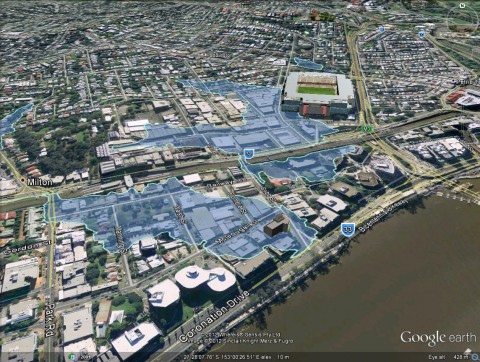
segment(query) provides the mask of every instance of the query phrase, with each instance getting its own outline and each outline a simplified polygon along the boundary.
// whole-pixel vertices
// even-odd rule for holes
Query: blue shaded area
[[[218,255],[230,255],[240,258],[250,258],[260,253],[265,246],[271,245],[281,250],[294,250],[298,253],[306,249],[312,242],[316,234],[315,230],[305,225],[305,221],[287,209],[269,205],[259,199],[238,197],[248,213],[242,214],[230,198],[208,197],[183,185],[176,179],[172,178],[162,184],[150,184],[140,193],[132,189],[124,193],[111,193],[107,195],[97,195],[65,200],[56,194],[54,198],[57,222],[67,222],[84,223],[94,234],[96,240],[103,242],[105,249],[111,252],[118,252],[114,230],[115,225],[122,225],[126,249],[143,238],[168,232],[172,237],[183,240],[191,244],[203,244],[209,251]],[[263,232],[263,227],[273,219],[279,212],[284,212],[291,220],[290,232],[283,232],[271,238]],[[258,224],[239,234],[219,244],[214,241],[248,224],[257,219]],[[174,206],[180,206],[185,216],[186,224],[181,224],[174,211]]]
[[[316,63],[312,61],[304,59],[298,58],[294,58],[294,60],[297,66],[308,69],[316,70],[321,71],[325,68],[324,67],[322,64]]]
[[[301,157],[291,157],[284,161],[272,161],[256,164],[250,164],[241,159],[242,167],[257,176],[257,178],[263,182],[259,175],[262,171],[271,178],[277,179],[282,179],[287,178],[293,181],[300,177],[304,177],[311,182],[318,182],[334,178],[336,174],[334,160],[349,152],[353,152],[355,148],[352,146],[347,146],[338,148],[315,152]]]
[[[14,112],[4,117],[0,122],[0,149],[3,149],[3,144],[2,140],[4,135],[15,131],[14,125],[24,114],[28,112],[32,109],[34,105],[30,103],[18,109]]]
[[[94,238],[102,243],[109,252],[118,252],[114,230],[115,225],[122,226],[126,248],[141,240],[167,232],[173,237],[195,245],[202,244],[211,252],[218,255],[229,255],[240,258],[250,258],[259,254],[265,246],[273,246],[283,251],[292,250],[295,255],[305,250],[315,238],[316,230],[307,226],[305,221],[286,208],[269,205],[259,199],[239,197],[248,213],[242,214],[229,197],[208,197],[183,185],[176,179],[171,179],[161,184],[149,184],[141,194],[133,189],[123,193],[114,193],[64,200],[56,194],[54,200],[56,212],[56,221],[82,223],[95,233]],[[336,131],[318,121],[305,119],[296,113],[282,112],[280,108],[281,90],[276,88],[251,86],[226,81],[202,82],[182,81],[184,87],[192,86],[203,92],[222,95],[233,94],[246,105],[243,124],[235,127],[228,126],[200,125],[189,128],[173,128],[167,125],[146,125],[148,136],[134,145],[147,148],[164,146],[170,144],[176,147],[189,146],[203,147],[209,144],[226,152],[237,154],[243,158],[244,148],[253,148],[256,152],[292,148],[317,142],[322,136]],[[334,177],[334,159],[350,149],[345,148],[320,152],[287,161],[288,167],[282,168],[274,162],[257,165],[243,165],[248,171],[256,173],[264,169],[271,177],[289,178],[296,179],[299,175],[314,180]],[[263,231],[263,227],[282,211],[291,219],[291,230],[269,238]],[[217,244],[217,240],[248,225],[255,219],[259,223]],[[180,206],[185,216],[186,224],[180,223],[174,208]],[[315,166],[302,167],[301,162],[308,162],[313,157]],[[116,148],[131,147],[131,144]]]
[[[254,148],[256,152],[261,151],[283,149],[311,143],[327,134],[334,133],[335,131],[319,121],[306,119],[293,112],[281,112],[280,107],[281,90],[277,88],[252,86],[223,80],[221,81],[203,82],[181,81],[186,86],[192,86],[204,92],[222,95],[235,94],[236,98],[248,104],[243,115],[245,124],[235,127],[226,126],[220,127],[213,125],[199,125],[189,128],[173,128],[167,125],[147,125],[148,137],[135,144],[141,146],[162,146],[171,144],[177,147],[186,146],[194,146],[203,147],[209,144],[230,153],[235,153],[243,156],[243,148]],[[133,145],[117,146],[118,150]]]

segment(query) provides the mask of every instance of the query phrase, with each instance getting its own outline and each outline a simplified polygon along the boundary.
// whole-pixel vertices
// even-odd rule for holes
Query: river
[[[423,200],[424,207],[417,208],[415,214],[403,209],[358,238],[358,242],[353,243],[348,254],[342,257],[339,265],[332,268],[329,273],[307,281],[305,289],[299,289],[282,304],[272,306],[269,311],[265,311],[262,328],[257,324],[240,328],[237,332],[264,332],[279,333],[283,339],[294,339],[292,344],[228,344],[215,346],[212,350],[216,352],[308,352],[331,351],[363,352],[402,351],[428,351],[463,352],[467,347],[480,352],[480,207],[435,196]],[[470,336],[469,341],[440,343],[430,348],[424,343],[402,343],[400,337],[403,331],[432,334],[438,331],[447,335],[473,333],[477,342]],[[466,180],[474,183],[474,191],[480,191],[480,180]]]

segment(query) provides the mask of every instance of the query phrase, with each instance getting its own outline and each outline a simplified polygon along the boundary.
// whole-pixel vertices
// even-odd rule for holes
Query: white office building
[[[172,280],[167,279],[159,283],[148,289],[149,299],[150,304],[154,307],[158,307],[165,308],[169,306],[178,302],[180,298],[180,290],[176,284]]]

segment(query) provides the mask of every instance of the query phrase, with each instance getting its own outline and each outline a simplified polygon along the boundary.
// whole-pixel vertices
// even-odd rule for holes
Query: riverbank
[[[281,352],[304,351],[433,351],[462,351],[469,347],[478,351],[480,338],[478,304],[480,293],[480,281],[474,276],[480,254],[480,245],[474,242],[479,233],[478,221],[480,207],[432,196],[427,199],[414,211],[400,211],[358,238],[358,242],[354,242],[347,255],[340,260],[340,265],[329,273],[305,284],[282,304],[272,306],[258,315],[254,325],[248,326],[241,331],[248,333],[264,332],[279,333],[285,340],[294,339],[292,344],[227,344],[212,348],[217,352]],[[400,334],[406,329],[426,333],[442,329],[447,333],[477,333],[477,343],[462,342],[445,344],[435,348],[422,345],[401,343]],[[478,190],[480,182],[476,180],[474,188]]]

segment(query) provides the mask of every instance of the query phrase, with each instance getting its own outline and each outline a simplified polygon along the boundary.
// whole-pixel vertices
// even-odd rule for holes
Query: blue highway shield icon
[[[347,237],[351,237],[355,232],[355,223],[342,223],[341,226],[341,231],[343,235]]]
[[[244,158],[248,160],[248,159],[252,159],[254,156],[254,149],[244,149]]]

